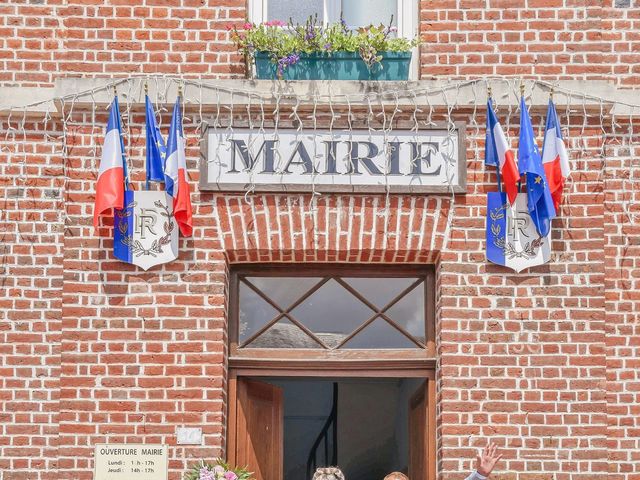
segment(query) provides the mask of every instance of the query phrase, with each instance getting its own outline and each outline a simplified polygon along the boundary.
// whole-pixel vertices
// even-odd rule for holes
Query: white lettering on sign
[[[138,480],[167,480],[168,470],[167,449],[166,445],[153,445],[137,444],[117,445],[97,444],[95,448],[94,463],[94,480],[130,480],[134,478]]]
[[[258,191],[313,191],[360,192],[426,192],[441,193],[465,191],[466,180],[465,176],[466,158],[464,143],[464,130],[460,124],[454,129],[411,131],[312,131],[280,130],[276,133],[245,129],[207,129],[206,162],[202,162],[200,189],[207,190],[242,191],[252,186]]]

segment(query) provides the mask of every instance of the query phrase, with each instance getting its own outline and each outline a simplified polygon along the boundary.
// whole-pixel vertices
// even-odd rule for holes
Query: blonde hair
[[[409,480],[409,478],[404,474],[400,472],[392,472],[383,479],[386,480]]]
[[[318,468],[313,476],[313,480],[346,480],[342,472],[339,468],[333,467],[329,467],[327,468]]]

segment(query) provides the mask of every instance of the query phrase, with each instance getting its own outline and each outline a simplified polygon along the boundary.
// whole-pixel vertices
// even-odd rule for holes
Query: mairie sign
[[[447,128],[414,131],[408,130],[380,131],[376,130],[294,130],[262,131],[258,129],[229,129],[208,127],[204,146],[200,190],[244,191],[251,187],[254,191],[333,192],[401,192],[432,193],[464,192],[466,185],[464,124],[456,124],[454,128]]]

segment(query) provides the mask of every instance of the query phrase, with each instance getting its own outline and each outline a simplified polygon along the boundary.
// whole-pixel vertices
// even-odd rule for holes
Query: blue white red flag
[[[563,139],[555,106],[550,98],[548,107],[544,140],[542,154],[542,161],[554,206],[557,212],[562,201],[562,195],[565,182],[570,173],[570,169],[568,157]]]
[[[526,181],[529,213],[540,236],[545,237],[550,233],[551,220],[557,216],[542,163],[541,157],[535,139],[531,122],[523,95],[520,104],[520,132],[518,150],[518,163],[520,174],[526,175]]]
[[[489,99],[487,105],[487,120],[485,150],[485,165],[490,166],[495,166],[498,170],[498,178],[499,190],[501,181],[510,203],[513,204],[518,192],[518,184],[520,177],[513,153],[509,146],[503,130],[494,111],[491,99]]]
[[[148,95],[145,95],[146,109],[146,173],[147,189],[149,181],[164,182],[164,172],[163,168],[166,157],[166,148],[164,140],[157,124],[154,109]]]
[[[192,233],[192,206],[191,206],[189,185],[186,179],[186,170],[185,139],[183,134],[180,103],[180,97],[178,97],[174,106],[167,144],[167,157],[164,171],[166,192],[173,198],[173,214],[179,226],[181,233],[185,236],[190,236]]]
[[[123,144],[121,134],[121,124],[117,97],[114,97],[110,110],[98,175],[94,208],[94,227],[98,227],[100,215],[113,215],[113,209],[122,209],[124,202],[126,167]]]

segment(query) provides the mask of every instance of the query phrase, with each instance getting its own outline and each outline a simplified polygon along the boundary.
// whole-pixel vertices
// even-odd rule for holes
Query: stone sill
[[[184,85],[184,96],[188,104],[201,101],[204,106],[258,104],[259,98],[269,105],[275,105],[279,96],[282,105],[313,104],[313,97],[317,98],[316,106],[368,106],[367,96],[375,108],[382,104],[390,106],[430,105],[434,107],[444,107],[455,102],[462,107],[483,109],[488,98],[484,83],[462,85],[458,88],[442,89],[465,80],[428,80],[401,82],[319,81],[279,81],[235,79],[215,80],[203,80],[209,87],[201,89],[191,82]],[[12,109],[13,115],[43,113],[60,114],[64,106],[59,97],[64,97],[67,104],[74,103],[74,108],[89,108],[94,102],[100,106],[107,106],[112,99],[114,78],[58,78],[53,88],[0,87],[0,111],[6,113]],[[618,101],[631,103],[640,102],[639,91],[618,89],[607,81],[582,81],[562,80],[552,82],[556,89],[554,99],[559,109],[570,107],[572,111],[586,110],[619,115],[640,115],[640,107],[635,109],[614,103]],[[173,78],[149,77],[148,84],[150,97],[156,102],[168,106],[173,103],[177,94],[177,85]],[[128,100],[135,107],[143,106],[145,77],[133,77],[129,79],[116,79],[118,93],[123,104]],[[509,79],[508,83],[498,79],[487,79],[499,106],[510,104],[516,107],[519,100],[519,79]],[[549,94],[547,85],[537,85],[531,80],[524,80],[527,104],[534,109],[546,108]],[[602,102],[587,96],[601,97],[608,100]],[[27,107],[23,106],[41,101],[39,105]],[[426,91],[431,91],[427,98]]]

